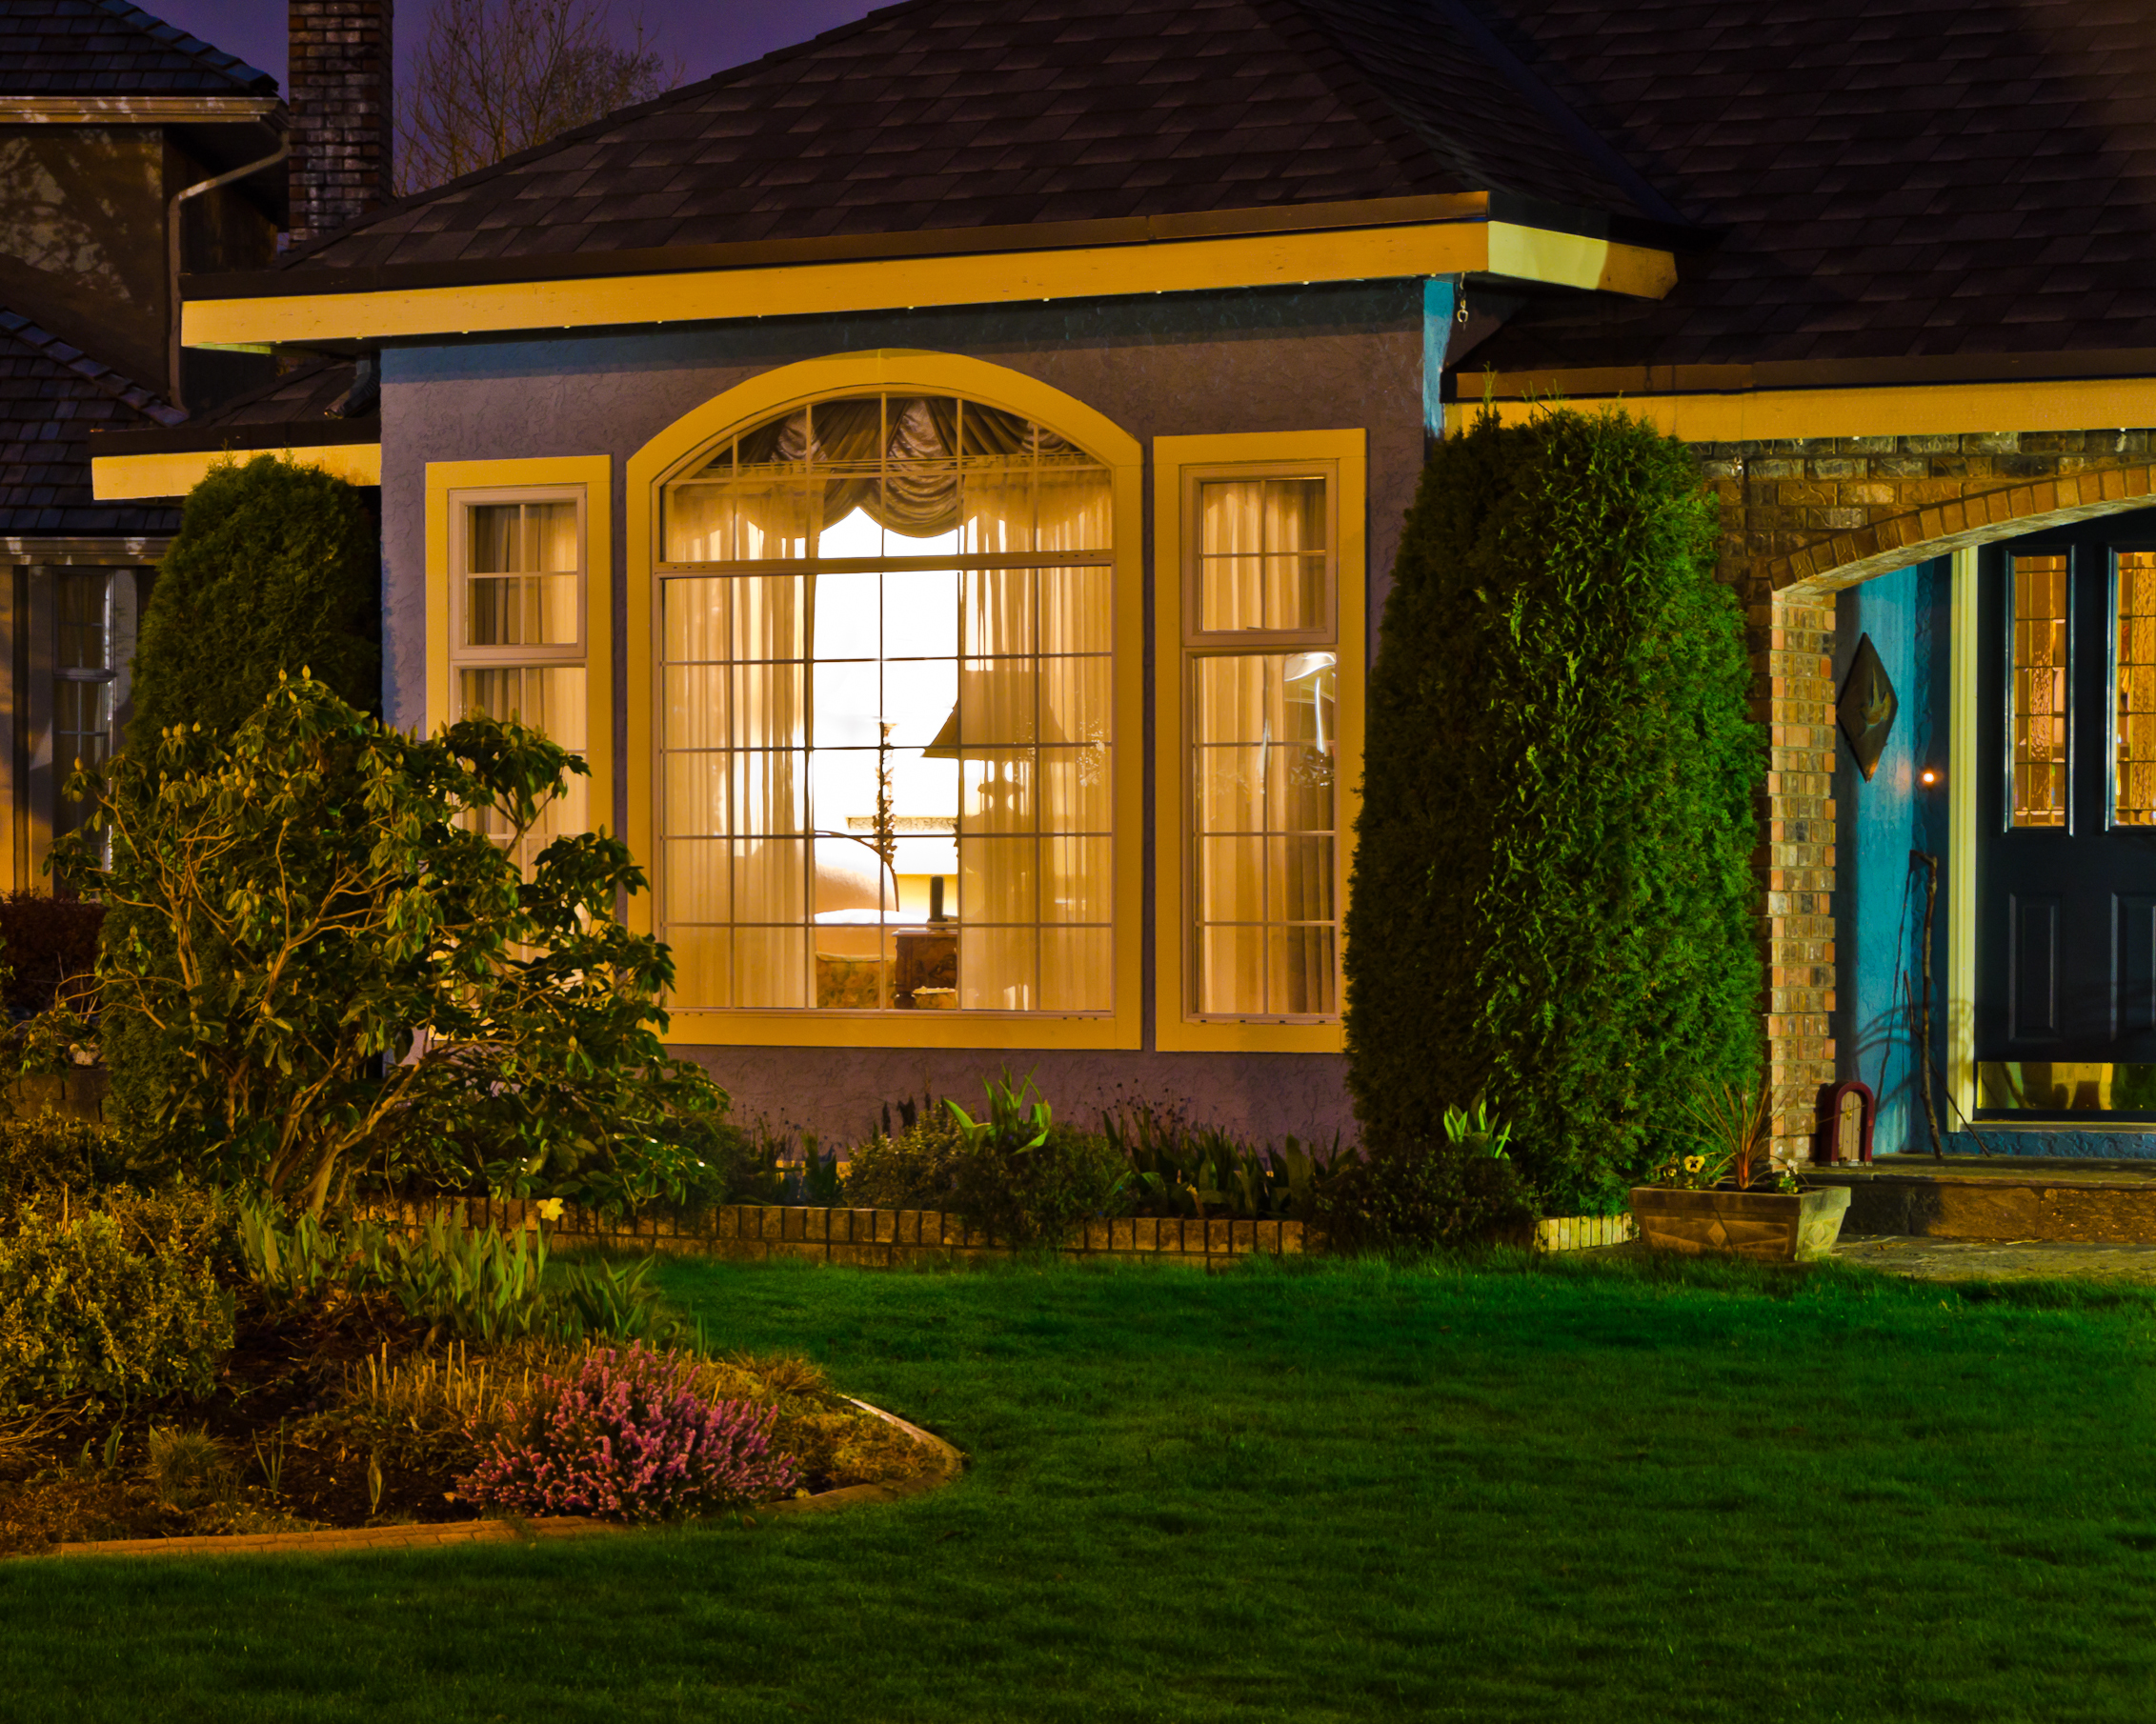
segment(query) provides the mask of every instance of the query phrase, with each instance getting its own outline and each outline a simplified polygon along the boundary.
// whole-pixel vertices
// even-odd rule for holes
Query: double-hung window
[[[1361,435],[1335,432],[1311,435],[1160,439],[1156,451],[1160,535],[1161,913],[1159,1033],[1161,1047],[1337,1047],[1341,1005],[1340,940],[1354,773],[1359,771],[1361,660]]]
[[[602,458],[439,464],[430,469],[429,722],[436,724],[476,714],[521,721],[588,761],[592,774],[570,774],[565,792],[545,807],[517,857],[526,868],[552,838],[603,826],[612,811],[606,770],[611,729],[604,531],[607,462]],[[486,483],[529,475],[535,483]]]

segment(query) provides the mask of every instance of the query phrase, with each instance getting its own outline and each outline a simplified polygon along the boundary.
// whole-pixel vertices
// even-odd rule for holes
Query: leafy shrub
[[[479,1464],[457,1489],[475,1502],[528,1513],[584,1514],[628,1520],[653,1520],[742,1506],[781,1495],[793,1488],[798,1472],[793,1456],[770,1453],[776,1409],[740,1400],[710,1400],[695,1389],[695,1360],[634,1345],[625,1353],[594,1349],[573,1377],[542,1377],[529,1399],[504,1409],[504,1426],[486,1439]]]
[[[202,1260],[176,1249],[131,1252],[119,1222],[100,1212],[75,1212],[63,1218],[33,1211],[25,1214],[14,1236],[0,1240],[0,1406],[79,1395],[122,1402],[180,1391],[208,1394],[233,1342],[232,1305]]]
[[[1290,1134],[1279,1150],[1257,1147],[1216,1127],[1198,1127],[1172,1111],[1139,1105],[1125,1115],[1109,1114],[1102,1121],[1107,1143],[1129,1166],[1129,1180],[1120,1208],[1131,1213],[1201,1217],[1211,1213],[1239,1217],[1312,1219],[1318,1189],[1338,1157],[1338,1143],[1327,1156],[1316,1155]]]
[[[54,845],[55,865],[71,887],[99,892],[116,912],[99,956],[99,1001],[154,1046],[135,1050],[162,1085],[133,1098],[135,1130],[183,1150],[208,1174],[320,1209],[360,1178],[418,1179],[444,1187],[553,1193],[601,1208],[626,1209],[681,1185],[680,1121],[722,1112],[726,1098],[698,1067],[668,1056],[656,1034],[673,959],[657,939],[630,932],[614,915],[617,894],[642,890],[645,878],[618,841],[590,833],[556,838],[537,857],[528,879],[489,831],[525,835],[583,762],[525,726],[473,717],[424,742],[385,728],[305,676],[280,685],[232,736],[173,729],[142,754],[114,760],[90,828]]]
[[[1348,1073],[1371,1170],[1398,1170],[1418,1193],[1400,1200],[1416,1212],[1457,1182],[1444,1148],[1424,1148],[1448,1099],[1481,1093],[1518,1127],[1520,1169],[1549,1202],[1590,1205],[1644,1164],[1695,1093],[1749,1078],[1757,1064],[1761,969],[1753,929],[1753,799],[1764,767],[1738,604],[1712,577],[1717,515],[1683,445],[1622,415],[1553,411],[1508,429],[1488,416],[1433,454],[1403,533],[1370,682],[1365,777],[1346,936]]]
[[[10,1015],[18,1018],[45,1011],[69,994],[88,988],[94,969],[100,929],[106,913],[102,904],[78,898],[61,898],[28,889],[0,893],[0,946],[8,970],[4,997]]]
[[[1329,1248],[1336,1251],[1411,1252],[1523,1238],[1541,1212],[1516,1162],[1443,1138],[1434,1142],[1389,1144],[1362,1158],[1347,1156],[1319,1194],[1315,1210]]]
[[[1101,1136],[1054,1125],[1049,1106],[1027,1080],[1014,1090],[1007,1079],[984,1083],[990,1106],[977,1123],[954,1102],[944,1104],[959,1129],[960,1144],[952,1163],[950,1206],[971,1224],[984,1228],[997,1243],[1022,1248],[1061,1245],[1085,1219],[1103,1213],[1115,1198],[1127,1172],[1122,1157]]]
[[[967,1141],[958,1121],[948,1109],[940,1108],[923,1112],[912,1125],[902,1127],[896,1136],[879,1132],[852,1152],[843,1192],[848,1202],[856,1206],[899,1209],[944,1209],[952,1206],[957,1163]]]
[[[130,1147],[121,1133],[100,1123],[61,1114],[47,1109],[32,1116],[0,1119],[0,1213],[29,1197],[67,1188],[85,1193],[124,1177],[130,1170]]]

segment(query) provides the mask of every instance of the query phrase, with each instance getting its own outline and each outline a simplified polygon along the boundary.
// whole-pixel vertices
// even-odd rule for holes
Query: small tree
[[[355,706],[371,711],[379,705],[378,619],[380,563],[378,529],[360,489],[316,468],[264,454],[243,464],[220,462],[188,493],[179,531],[162,562],[142,624],[133,668],[133,731],[147,738],[177,724],[228,734],[257,710],[283,675],[310,668],[315,680]]]
[[[189,726],[111,763],[91,825],[54,847],[67,884],[103,896],[127,932],[107,942],[98,966],[99,994],[149,1037],[151,1063],[173,1076],[138,1123],[185,1145],[213,1176],[245,1180],[317,1212],[358,1174],[555,1192],[609,1205],[678,1191],[688,1155],[673,1147],[675,1126],[708,1123],[726,1099],[698,1068],[668,1057],[656,1036],[673,963],[664,946],[615,920],[616,893],[641,891],[645,880],[619,841],[587,834],[555,839],[539,853],[529,880],[483,825],[522,837],[583,762],[522,725],[474,718],[420,741],[385,728],[305,675],[282,682],[230,739]]]
[[[1759,1064],[1761,972],[1753,932],[1753,801],[1763,765],[1736,601],[1712,576],[1715,511],[1682,445],[1622,415],[1548,411],[1524,427],[1501,428],[1488,415],[1433,455],[1405,526],[1371,681],[1365,778],[1346,943],[1350,1081],[1367,1149],[1402,1155],[1436,1140],[1444,1108],[1481,1096],[1514,1128],[1512,1154],[1550,1203],[1592,1202],[1643,1164],[1657,1136],[1682,1131],[1690,1101],[1712,1085],[1750,1080]]]

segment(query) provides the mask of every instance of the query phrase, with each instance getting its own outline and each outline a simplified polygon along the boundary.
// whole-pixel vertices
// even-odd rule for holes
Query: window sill
[[[1344,1051],[1344,1029],[1339,1020],[1316,1022],[1271,1019],[1184,1019],[1160,1021],[1157,1033],[1157,1045],[1161,1051],[1339,1053]]]
[[[663,1039],[669,1046],[723,1046],[916,1048],[967,1050],[1046,1050],[1135,1051],[1140,1046],[1136,1011],[1110,1014],[1000,1013],[951,1012],[897,1012],[807,1010],[776,1012],[674,1009]]]

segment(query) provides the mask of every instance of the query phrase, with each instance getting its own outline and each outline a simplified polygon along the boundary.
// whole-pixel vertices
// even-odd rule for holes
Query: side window
[[[1340,1011],[1339,623],[1335,551],[1337,482],[1331,464],[1185,475],[1184,631],[1189,948],[1184,1009],[1194,1018],[1332,1019]]]
[[[1164,437],[1155,440],[1157,712],[1155,1040],[1165,1051],[1339,1052],[1342,1036],[1342,927],[1360,766],[1365,622],[1365,433],[1348,430]]]
[[[587,753],[589,651],[586,507],[583,488],[450,492],[453,569],[450,626],[451,694],[454,716],[476,714],[518,720],[579,754]],[[591,822],[589,780],[573,775],[567,793],[549,808],[526,841],[525,864],[554,836],[588,830]]]
[[[131,579],[104,569],[63,569],[56,574],[54,599],[55,632],[51,699],[55,787],[62,785],[78,761],[86,768],[101,768],[116,750],[119,688],[115,625],[127,620],[115,615],[123,581],[131,589]],[[56,794],[51,826],[55,837],[80,827],[91,812],[91,804]]]

